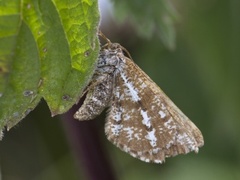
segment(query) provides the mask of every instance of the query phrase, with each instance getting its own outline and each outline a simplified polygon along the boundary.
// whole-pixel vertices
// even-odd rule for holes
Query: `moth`
[[[100,114],[104,109],[108,107],[108,111],[105,126],[105,132],[108,140],[124,151],[128,153],[132,156],[146,162],[163,163],[167,157],[175,156],[179,154],[185,154],[193,151],[197,153],[200,147],[204,145],[203,137],[201,132],[195,125],[167,96],[151,79],[148,75],[143,72],[133,61],[131,57],[127,57],[124,52],[128,54],[127,50],[117,43],[113,43],[101,34],[108,42],[101,47],[95,72],[91,81],[86,90],[87,94],[84,103],[73,117],[81,121],[93,119]]]

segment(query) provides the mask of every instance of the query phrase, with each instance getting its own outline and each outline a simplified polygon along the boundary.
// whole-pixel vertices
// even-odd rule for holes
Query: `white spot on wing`
[[[131,117],[128,113],[124,115],[123,120],[126,121],[130,120],[131,118]]]
[[[164,123],[164,126],[169,129],[173,128],[172,127],[171,123],[173,122],[172,116],[169,120]]]
[[[126,131],[127,135],[128,142],[132,140],[134,138],[132,136],[134,131],[133,131],[131,127],[126,127],[128,128],[123,128],[124,131]]]
[[[121,121],[121,117],[122,113],[118,111],[117,111],[113,117],[114,120],[118,122],[119,121]]]
[[[140,88],[144,89],[145,88],[148,86],[144,83],[143,82],[140,86]]]
[[[152,151],[153,154],[157,154],[160,150],[160,148],[154,148]]]
[[[145,137],[147,137],[145,138],[149,140],[152,147],[155,147],[157,144],[156,145],[157,139],[155,135],[155,131],[156,131],[153,127],[153,130],[149,132],[148,133]]]
[[[142,123],[149,128],[150,128],[151,124],[150,120],[151,120],[150,116],[149,118],[146,111],[142,110],[141,109],[141,114],[143,118]]]
[[[169,149],[174,143],[174,141],[173,140],[169,141],[166,145],[166,149]]]
[[[141,155],[140,160],[147,162],[150,162],[150,159],[147,158],[143,156],[142,157]]]
[[[123,126],[123,125],[120,124],[116,125],[112,124],[111,126],[111,130],[113,134],[113,135],[117,135],[118,136]]]
[[[120,98],[120,92],[116,92],[115,94],[116,98]]]
[[[140,140],[139,134],[137,133],[135,133],[134,136],[137,140]]]
[[[163,161],[156,159],[155,158],[154,162],[160,164],[163,162]]]
[[[132,101],[136,102],[140,100],[139,95],[138,97],[138,92],[134,87],[132,83],[133,82],[128,82],[126,75],[123,73],[121,73],[121,76],[125,83],[125,86],[129,89],[125,89],[125,90],[124,92],[130,96],[131,96],[132,100]]]
[[[161,110],[160,109],[159,114],[162,119],[167,116],[166,115],[162,110]]]
[[[161,107],[164,111],[166,108],[166,106],[162,103],[161,102]]]

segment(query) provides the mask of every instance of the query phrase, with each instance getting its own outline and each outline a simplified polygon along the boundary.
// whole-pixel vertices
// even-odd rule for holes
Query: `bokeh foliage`
[[[150,38],[154,37],[159,38],[166,47],[173,50],[175,47],[176,32],[175,31],[174,24],[178,18],[177,13],[175,9],[169,1],[165,0],[159,0],[156,4],[156,0],[150,0],[146,1],[142,0],[130,0],[132,1],[124,0],[121,1],[117,0],[111,0],[113,1],[116,14],[115,18],[121,22],[127,19],[132,23],[135,28],[137,33],[141,36],[146,38]]]

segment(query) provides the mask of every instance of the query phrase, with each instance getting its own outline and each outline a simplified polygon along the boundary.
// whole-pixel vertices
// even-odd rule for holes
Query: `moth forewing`
[[[164,162],[165,157],[174,156],[178,154],[187,153],[192,150],[197,151],[202,144],[197,142],[196,138],[202,138],[200,131],[196,127],[172,102],[154,82],[130,59],[129,59],[122,54],[118,54],[118,56],[121,61],[123,69],[120,71],[116,81],[116,87],[113,92],[113,99],[107,119],[106,128],[106,133],[110,141],[111,141],[123,150],[144,161],[150,162]],[[194,131],[197,130],[200,136],[196,136],[192,134],[191,129]],[[198,141],[202,142],[204,141],[200,140]]]

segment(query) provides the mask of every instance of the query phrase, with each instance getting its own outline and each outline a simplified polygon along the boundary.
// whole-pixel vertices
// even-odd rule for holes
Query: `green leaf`
[[[170,2],[166,0],[148,0],[150,1],[142,0],[130,0],[132,1],[124,0],[113,0],[116,10],[116,17],[121,21],[126,19],[131,21],[136,28],[137,32],[142,36],[148,38],[155,36],[159,37],[165,46],[170,49],[175,49],[175,32],[174,23],[177,19],[177,14],[175,10],[172,6]]]
[[[0,2],[0,133],[5,125],[9,129],[17,123],[36,107],[43,96],[51,111],[52,115],[60,114],[65,112],[73,106],[79,99],[84,87],[87,85],[93,73],[99,50],[99,44],[97,35],[97,31],[99,20],[98,5],[96,0],[25,0],[21,1],[17,0],[12,1],[2,0]]]

